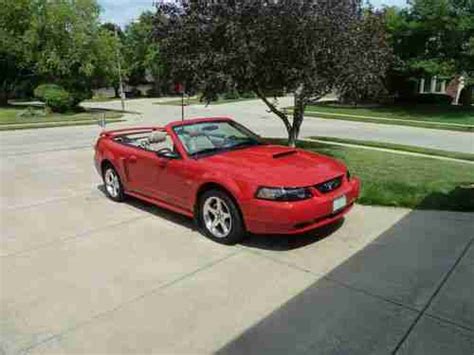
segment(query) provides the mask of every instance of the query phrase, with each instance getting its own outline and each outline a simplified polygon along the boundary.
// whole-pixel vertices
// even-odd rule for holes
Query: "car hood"
[[[202,158],[202,163],[209,164],[209,168],[217,172],[224,172],[233,176],[252,181],[260,185],[268,186],[299,187],[309,186],[323,182],[344,174],[346,170],[345,166],[341,163],[328,157],[299,149],[295,149],[283,146],[273,145],[262,145],[222,153],[207,157]]]

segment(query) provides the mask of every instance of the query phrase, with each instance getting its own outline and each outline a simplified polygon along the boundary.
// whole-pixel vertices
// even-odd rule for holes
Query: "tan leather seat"
[[[149,136],[147,142],[147,149],[154,151],[157,151],[161,149],[167,147],[171,149],[170,144],[166,144],[169,139],[168,135],[164,132],[158,131],[153,131]]]

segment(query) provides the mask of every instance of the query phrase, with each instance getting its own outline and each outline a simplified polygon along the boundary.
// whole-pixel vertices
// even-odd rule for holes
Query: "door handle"
[[[137,157],[135,155],[131,155],[128,159],[129,162],[132,163],[136,163],[137,161]]]

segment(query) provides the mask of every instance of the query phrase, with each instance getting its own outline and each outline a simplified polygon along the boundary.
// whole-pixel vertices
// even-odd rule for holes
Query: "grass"
[[[252,100],[256,100],[256,98],[239,98],[237,99],[220,99],[217,101],[213,101],[209,104],[212,105],[217,105],[229,103],[239,102]],[[185,106],[196,105],[206,105],[206,103],[199,100],[200,99],[196,97],[192,97],[184,100],[185,102]],[[172,100],[164,102],[159,102],[153,103],[156,105],[162,105],[181,106],[182,104],[182,100],[180,99],[175,99],[177,100]]]
[[[422,157],[408,156],[391,153],[331,145],[322,143],[299,141],[299,147],[330,156],[342,161],[346,164],[353,175],[359,177],[362,182],[362,190],[359,203],[367,205],[375,205],[427,209],[461,211],[474,211],[474,171],[472,164],[438,160]],[[280,143],[284,140],[275,140]]]
[[[31,108],[10,106],[5,108],[0,108],[0,130],[7,130],[50,127],[78,125],[97,124],[97,121],[105,115],[106,122],[117,122],[121,121],[122,113],[118,112],[110,111],[88,110],[83,112],[73,112],[61,114],[56,113],[45,115],[42,109],[38,108]],[[22,116],[21,114],[26,112],[28,110],[30,114]]]
[[[307,107],[305,116],[355,121],[402,125],[439,129],[443,129],[461,131],[474,131],[474,107],[469,107],[434,105],[394,105],[369,108],[345,107],[340,107],[324,104],[318,105],[311,105]]]
[[[331,137],[314,136],[309,138],[320,140],[320,141],[324,141],[358,145],[361,145],[371,147],[388,149],[428,155],[437,156],[455,159],[470,161],[474,161],[474,154],[465,153],[459,152],[454,152],[436,149],[424,148],[420,147],[389,143],[360,140]]]

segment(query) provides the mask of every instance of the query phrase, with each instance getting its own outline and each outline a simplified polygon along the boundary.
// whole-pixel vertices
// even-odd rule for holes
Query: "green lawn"
[[[299,142],[300,147],[334,157],[344,162],[348,167],[353,175],[358,176],[362,182],[362,191],[359,204],[405,207],[421,209],[429,209],[463,211],[474,211],[474,168],[472,164],[437,160],[429,158],[409,156],[369,150],[330,145],[321,143]]]
[[[464,131],[474,131],[474,107],[447,106],[439,105],[399,105],[383,106],[371,108],[359,108],[339,107],[321,104],[322,105],[311,105],[307,107],[305,115],[333,119],[337,119],[379,123],[415,126],[439,129],[446,129]]]
[[[315,136],[309,138],[325,141],[366,146],[369,147],[381,148],[409,152],[437,156],[455,159],[470,161],[474,161],[474,154],[464,153],[460,152],[456,152],[412,146],[382,142],[370,141],[351,139],[332,137]]]
[[[220,99],[217,101],[213,101],[209,104],[211,105],[216,105],[243,101],[256,100],[256,98],[240,98],[238,99]],[[198,97],[191,97],[193,98],[185,99],[184,101],[186,106],[195,105],[206,105],[206,103],[205,102],[201,102]],[[182,104],[182,100],[180,99],[175,99],[177,100],[172,100],[164,102],[159,102],[153,103],[156,105],[162,105],[181,106]]]
[[[28,109],[35,115],[20,115],[28,110],[26,107],[12,107],[0,108],[0,130],[35,128],[52,127],[70,125],[76,125],[97,124],[97,120],[101,119],[105,114],[106,122],[116,122],[121,121],[122,113],[111,111],[89,110],[82,112],[75,113],[75,112],[60,114],[55,113],[47,115],[44,114],[42,108],[36,108]]]

